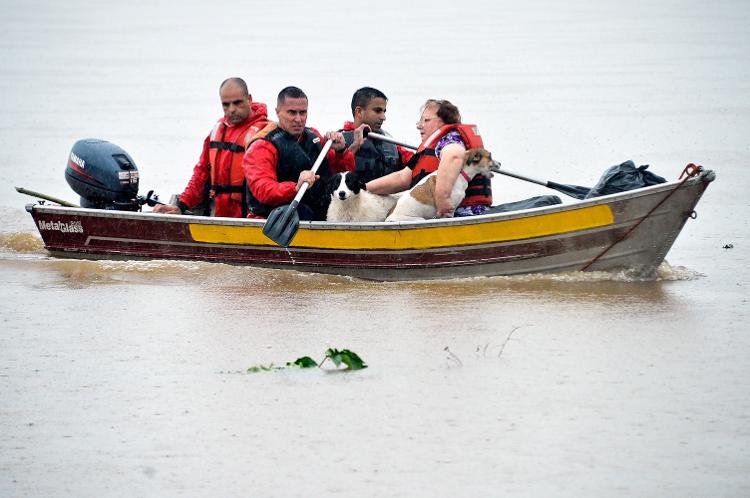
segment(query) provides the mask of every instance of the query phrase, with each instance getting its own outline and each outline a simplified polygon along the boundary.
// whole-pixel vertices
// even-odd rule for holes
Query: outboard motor
[[[138,195],[139,175],[137,167],[131,157],[120,147],[104,140],[96,139],[83,139],[76,142],[73,146],[70,153],[65,171],[66,180],[73,190],[81,196],[81,206],[88,208],[139,211],[143,203],[139,201]]]

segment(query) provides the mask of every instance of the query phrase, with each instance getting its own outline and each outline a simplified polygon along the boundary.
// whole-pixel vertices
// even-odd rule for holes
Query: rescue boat
[[[711,170],[703,170],[691,177],[639,189],[572,203],[511,212],[458,218],[392,223],[356,223],[300,222],[298,233],[289,247],[281,247],[263,235],[264,220],[186,216],[62,206],[41,203],[30,204],[25,207],[33,218],[47,250],[55,257],[102,259],[189,259],[333,274],[385,281],[456,278],[530,273],[629,269],[648,278],[662,262],[688,219],[696,217],[695,207],[708,185],[716,176]]]
[[[18,191],[48,200],[26,205],[49,253],[54,257],[98,259],[186,259],[333,274],[384,281],[456,278],[550,272],[629,270],[646,278],[654,274],[689,218],[696,218],[695,208],[705,189],[716,178],[713,171],[689,165],[678,180],[579,201],[522,210],[464,217],[402,222],[337,223],[301,221],[290,244],[280,244],[264,234],[265,220],[164,214],[142,211],[142,206],[158,203],[150,191],[146,197],[137,196],[139,173],[131,157],[116,145],[95,138],[77,141],[69,156],[64,178],[81,197],[81,206],[23,189]]]

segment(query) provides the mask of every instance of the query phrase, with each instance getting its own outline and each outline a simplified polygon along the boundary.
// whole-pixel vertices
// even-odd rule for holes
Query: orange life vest
[[[483,147],[483,142],[476,125],[464,124],[451,124],[443,126],[437,130],[424,141],[407,165],[412,169],[412,188],[424,177],[438,169],[439,161],[435,152],[435,148],[442,137],[451,131],[458,131],[467,149]],[[491,179],[478,174],[469,184],[466,190],[466,195],[460,206],[484,205],[492,206]]]
[[[219,120],[211,132],[209,146],[210,182],[210,197],[214,198],[217,194],[229,193],[233,200],[242,203],[245,190],[245,180],[242,162],[245,151],[252,139],[266,124],[266,120],[250,124],[245,132],[240,134],[235,142],[224,141],[227,127],[223,120]],[[229,175],[230,180],[229,184],[218,184],[219,170],[218,161],[223,151],[227,151],[232,154],[231,159]]]

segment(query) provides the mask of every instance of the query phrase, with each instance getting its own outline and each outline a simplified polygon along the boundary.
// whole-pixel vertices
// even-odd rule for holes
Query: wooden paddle
[[[580,200],[585,198],[585,197],[591,189],[590,188],[574,185],[558,184],[560,183],[537,179],[499,168],[494,166],[491,171],[501,174],[550,188],[569,196]],[[396,140],[388,136],[369,131],[365,128],[365,137],[373,138],[378,140],[395,144],[413,150],[418,150],[417,146],[406,144]]]
[[[284,205],[277,207],[271,211],[263,227],[263,234],[281,246],[288,247],[298,231],[299,225],[299,216],[297,209],[298,205],[309,186],[309,183],[303,183],[290,205]],[[316,173],[332,145],[333,140],[329,139],[326,142],[311,169],[312,173]]]

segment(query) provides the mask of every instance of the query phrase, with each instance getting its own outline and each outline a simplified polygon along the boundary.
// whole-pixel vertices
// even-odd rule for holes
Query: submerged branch
[[[509,333],[505,340],[501,346],[501,348],[498,354],[498,359],[501,356],[507,344],[510,340],[512,336],[515,331],[522,327],[523,326],[515,326]]]

